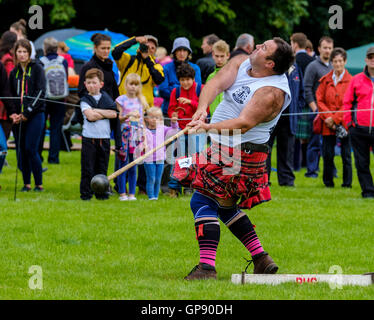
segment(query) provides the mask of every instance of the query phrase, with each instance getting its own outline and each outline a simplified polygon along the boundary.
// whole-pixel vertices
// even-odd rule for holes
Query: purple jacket
[[[171,123],[171,127],[163,125],[158,126],[155,130],[146,129],[146,138],[148,150],[151,150],[163,143],[167,139],[171,136],[175,134],[179,131],[178,123]],[[162,162],[166,159],[166,146],[158,150],[154,153],[146,158],[144,161],[145,163]]]

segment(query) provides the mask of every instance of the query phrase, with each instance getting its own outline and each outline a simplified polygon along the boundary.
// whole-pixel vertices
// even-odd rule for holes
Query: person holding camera
[[[146,98],[147,102],[150,107],[154,105],[154,96],[153,91],[154,87],[160,84],[164,81],[164,74],[163,67],[155,61],[155,54],[158,44],[157,38],[151,35],[146,35],[144,36],[132,37],[120,43],[112,50],[112,55],[121,74],[119,86],[119,91],[120,95],[126,94],[125,79],[129,73],[136,73],[141,77],[142,87],[142,93]],[[127,49],[138,43],[140,44],[136,55],[131,55],[126,52]]]
[[[352,182],[352,171],[351,148],[350,138],[347,133],[343,123],[343,113],[338,111],[343,111],[343,101],[344,95],[351,81],[352,77],[345,68],[347,58],[347,54],[343,48],[334,48],[330,57],[333,69],[327,74],[320,79],[320,84],[316,92],[316,94],[319,116],[323,122],[322,127],[322,146],[323,168],[323,181],[326,187],[334,187],[334,160],[336,140],[339,139],[341,146],[341,154],[343,165],[343,182],[342,187],[351,188]]]

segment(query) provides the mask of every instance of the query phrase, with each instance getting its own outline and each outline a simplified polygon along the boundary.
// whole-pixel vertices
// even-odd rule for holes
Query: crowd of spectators
[[[211,80],[235,55],[250,55],[253,50],[258,50],[253,35],[246,33],[239,35],[231,52],[228,42],[213,34],[203,36],[201,47],[204,56],[193,63],[190,41],[185,37],[175,37],[169,56],[166,48],[159,46],[159,40],[154,35],[134,36],[112,47],[112,40],[108,35],[97,33],[92,36],[93,56],[77,73],[67,45],[51,37],[44,40],[44,56],[36,58],[34,44],[27,39],[25,22],[21,19],[10,26],[9,31],[4,32],[0,41],[0,96],[20,99],[0,99],[0,173],[6,161],[7,143],[12,131],[16,146],[18,166],[23,176],[23,192],[31,191],[31,174],[35,182],[34,191],[43,191],[43,150],[46,127],[49,126],[49,141],[48,164],[59,164],[63,126],[69,92],[66,88],[76,79],[79,104],[74,113],[74,121],[82,125],[82,143],[80,196],[82,200],[90,200],[94,195],[88,184],[95,174],[107,174],[111,145],[110,140],[114,139],[115,171],[160,144],[167,137],[186,127],[197,108],[201,91],[205,83]],[[289,40],[296,59],[286,74],[293,100],[273,130],[268,145],[272,148],[276,141],[276,168],[271,167],[271,151],[267,161],[269,180],[272,171],[276,171],[278,185],[288,187],[295,187],[295,172],[305,168],[305,177],[315,179],[320,175],[320,157],[323,157],[322,180],[327,188],[335,187],[334,179],[342,174],[342,188],[352,188],[352,149],[363,198],[374,198],[374,188],[370,167],[370,156],[374,143],[374,47],[369,48],[366,54],[364,71],[354,76],[350,75],[345,66],[349,58],[343,48],[335,47],[333,38],[322,36],[315,52],[311,41],[302,33],[293,33]],[[178,182],[170,178],[173,163],[167,159],[200,151],[210,142],[206,133],[183,134],[168,153],[166,148],[147,158],[145,162],[118,176],[113,190],[109,190],[107,195],[95,195],[99,199],[107,199],[109,195],[118,192],[120,201],[136,200],[136,186],[139,193],[147,193],[149,200],[157,200],[161,191],[173,197],[192,193],[191,189],[181,187]],[[223,94],[217,96],[207,110],[211,117],[222,98]],[[336,154],[342,157],[343,173],[337,171],[334,161]],[[136,55],[130,55],[127,50],[138,43]],[[119,70],[118,82],[113,70],[114,62]]]

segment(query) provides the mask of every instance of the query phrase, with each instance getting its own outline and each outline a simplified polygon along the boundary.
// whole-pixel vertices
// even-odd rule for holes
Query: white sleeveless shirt
[[[240,66],[235,81],[231,87],[224,91],[224,100],[217,106],[210,123],[215,123],[230,119],[238,118],[241,112],[258,89],[266,86],[270,86],[278,88],[282,90],[286,93],[284,103],[280,113],[272,120],[268,122],[261,123],[251,129],[243,134],[231,136],[223,134],[217,134],[210,132],[211,139],[221,144],[233,147],[241,143],[249,142],[257,144],[262,144],[267,142],[282,113],[291,102],[291,95],[286,74],[269,76],[268,77],[256,78],[249,76],[248,72],[251,67],[250,59],[246,59]]]

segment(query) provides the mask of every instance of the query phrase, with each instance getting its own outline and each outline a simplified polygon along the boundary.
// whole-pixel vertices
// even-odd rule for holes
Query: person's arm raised
[[[199,102],[198,107],[193,117],[192,116],[192,121],[200,120],[204,121],[207,115],[207,109],[209,105],[213,102],[217,95],[218,95],[225,90],[231,87],[235,80],[237,76],[238,70],[243,61],[249,57],[241,55],[235,57],[228,62],[214,77],[205,84],[203,88],[199,97]]]
[[[209,130],[213,129],[219,132],[222,130],[229,130],[229,134],[233,134],[234,130],[241,130],[242,134],[248,131],[257,125],[261,123],[270,121],[278,115],[282,108],[284,102],[285,94],[283,90],[273,87],[262,87],[255,92],[252,98],[243,109],[238,118],[230,119],[215,123],[208,124],[200,120],[192,121],[189,125],[192,129],[197,131],[200,129]]]

